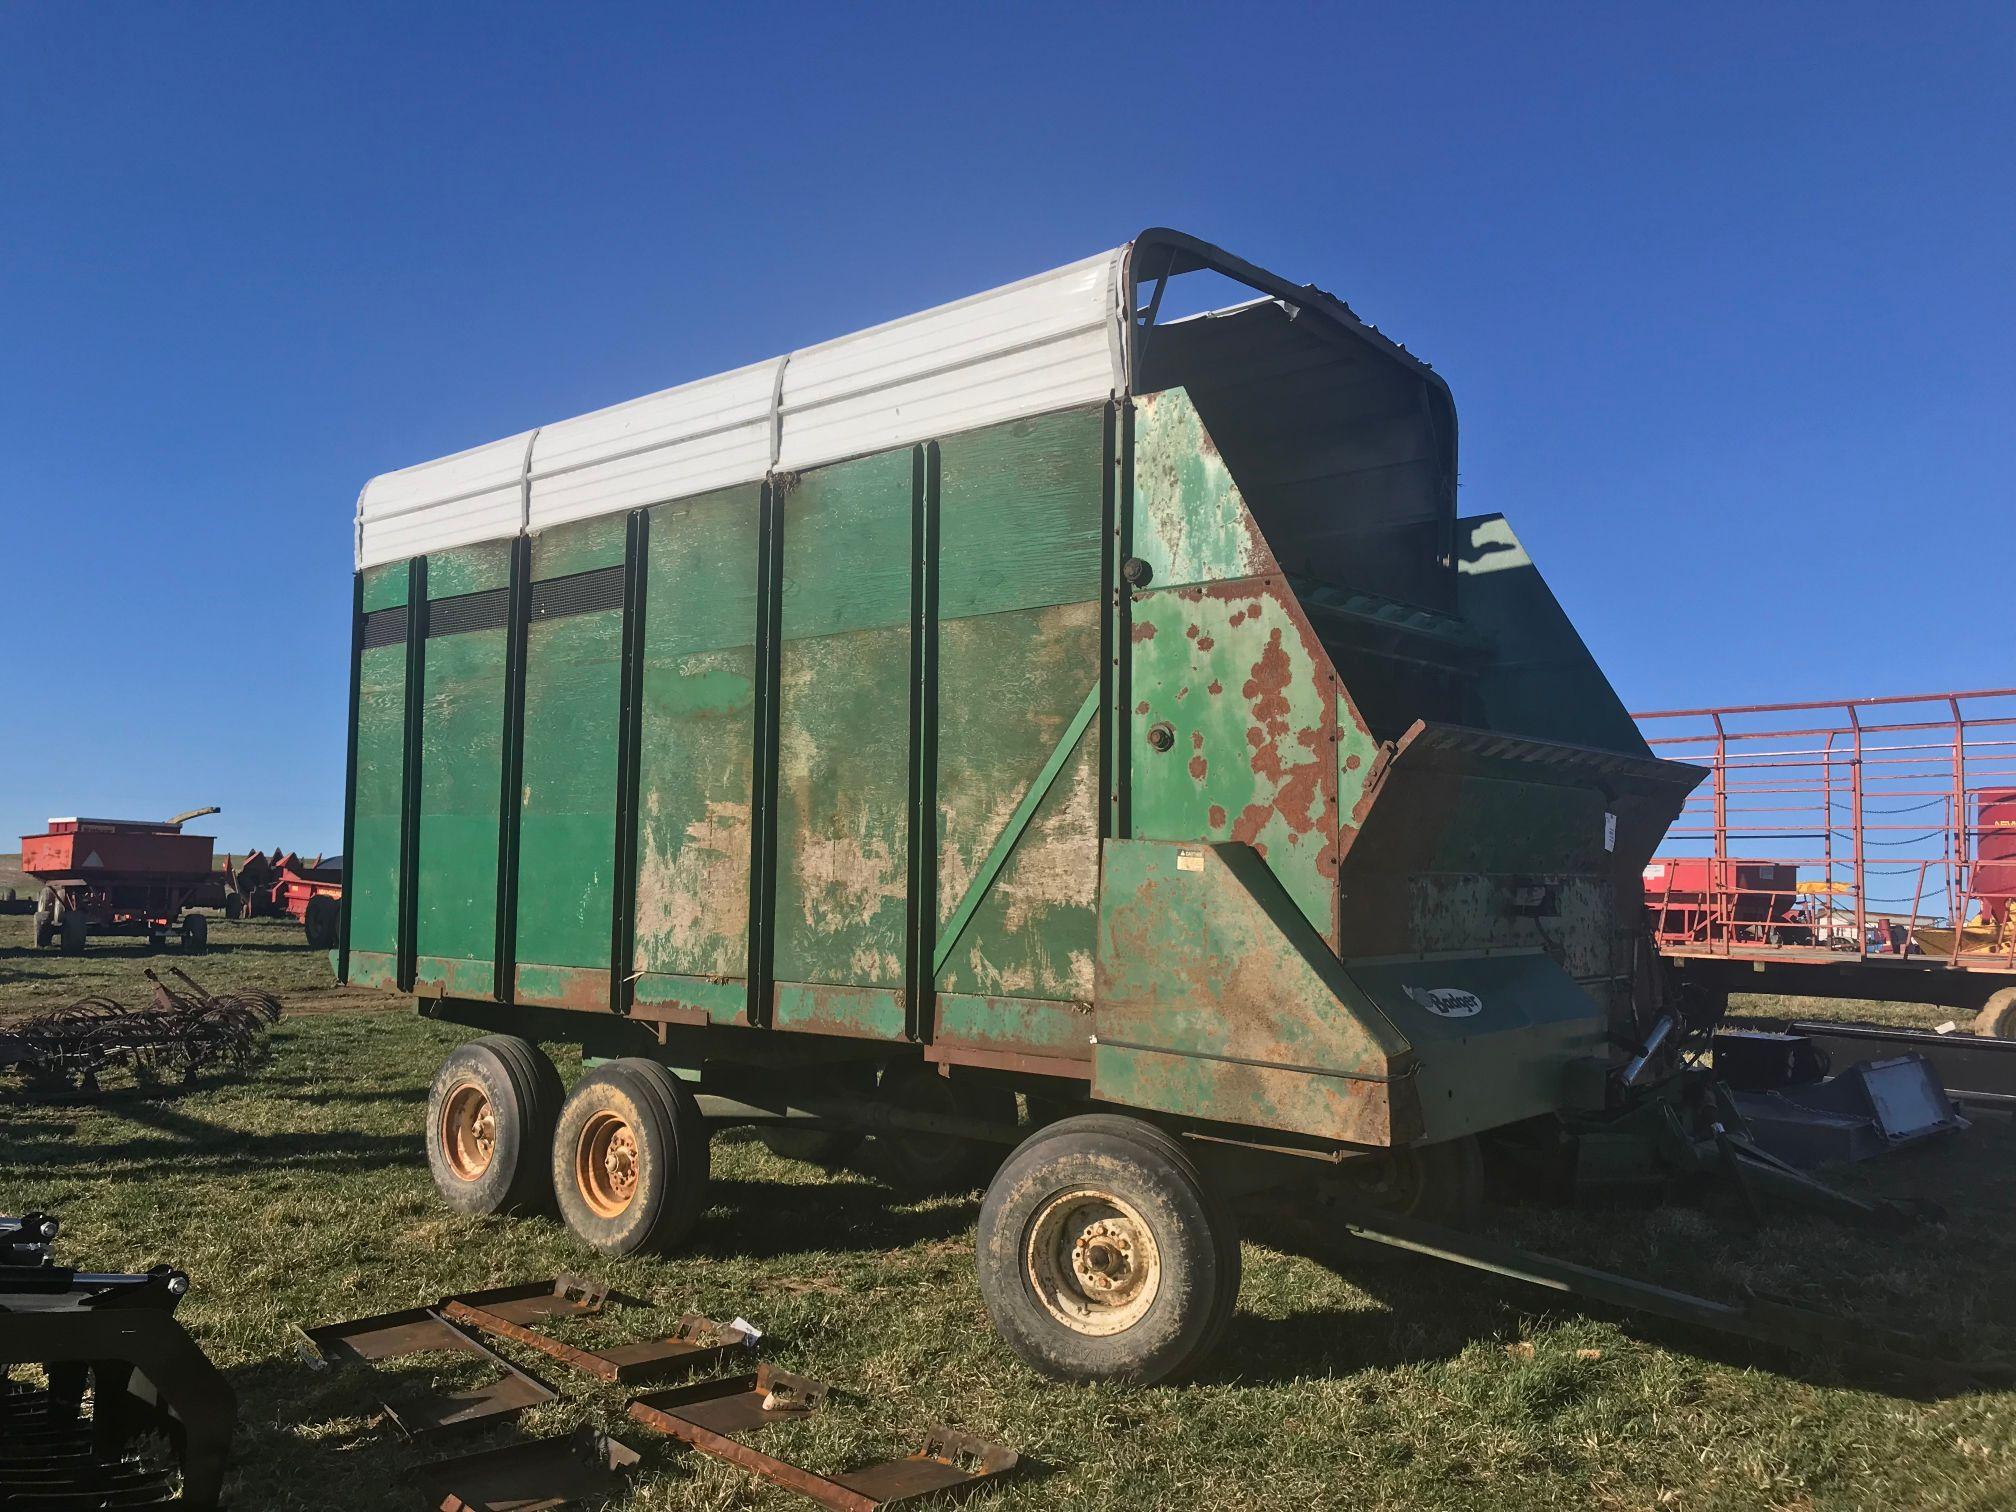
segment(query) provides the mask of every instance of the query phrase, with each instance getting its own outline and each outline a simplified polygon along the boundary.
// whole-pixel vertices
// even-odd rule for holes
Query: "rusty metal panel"
[[[417,968],[422,986],[460,996],[488,997],[494,994],[495,918],[507,626],[500,611],[488,627],[441,634],[450,606],[505,589],[509,578],[509,545],[499,542],[447,551],[429,560],[427,582],[430,609],[422,712],[416,930]]]
[[[1089,1058],[1093,1018],[1089,990],[1085,1002],[1064,1002],[1016,997],[984,996],[941,991],[937,996],[935,1046],[961,1046],[997,1053],[1075,1059]]]
[[[1092,1094],[1100,1101],[1379,1146],[1410,1142],[1424,1131],[1409,1040],[1356,988],[1274,875],[1246,845],[1108,839],[1104,851]]]
[[[753,767],[755,750],[756,614],[760,489],[751,485],[661,506],[651,511],[642,682],[634,959],[638,1002],[699,1006],[718,1020],[733,1020],[746,1010]]]
[[[938,947],[951,952],[935,979],[940,991],[1084,1001],[1091,998],[1098,864],[1100,750],[1096,723],[1077,737],[1062,769],[991,878],[982,869],[1098,678],[1104,413],[1096,406],[983,430],[942,442],[937,700]]]
[[[538,992],[536,968],[597,968],[607,973],[612,932],[614,825],[622,616],[620,606],[541,617],[537,609],[542,585],[621,564],[625,522],[620,518],[554,528],[533,541],[534,613],[526,635],[517,938],[518,979],[528,995],[569,1002],[586,992],[585,984],[539,983],[550,990]]]
[[[911,568],[920,473],[914,453],[904,450],[820,469],[792,480],[783,492],[783,594],[780,619],[774,971],[782,1010],[785,984],[815,984],[903,991],[906,947],[911,730]]]
[[[1270,577],[1135,593],[1132,608],[1132,812],[1135,835],[1146,838],[1230,841],[1251,846],[1320,934],[1334,942],[1336,932],[1340,689],[1327,655],[1283,579]]]

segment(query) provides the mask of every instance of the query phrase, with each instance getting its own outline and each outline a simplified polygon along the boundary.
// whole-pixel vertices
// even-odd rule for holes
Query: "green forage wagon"
[[[988,1181],[979,1221],[979,1281],[1002,1337],[1029,1363],[1067,1378],[1155,1380],[1197,1362],[1233,1314],[1241,1263],[1229,1196],[1306,1175],[1349,1181],[1400,1210],[1458,1215],[1477,1190],[1477,1136],[1613,1097],[1613,1042],[1636,1043],[1654,1007],[1638,927],[1638,876],[1697,773],[1655,760],[1502,516],[1457,516],[1456,413],[1443,380],[1336,300],[1175,232],[1151,229],[1118,250],[885,325],[372,479],[358,504],[342,979],[412,992],[426,1015],[485,1030],[440,1067],[426,1114],[430,1165],[449,1204],[475,1214],[550,1204],[597,1249],[617,1255],[678,1245],[705,1210],[710,1131],[754,1123],[778,1151],[829,1161],[872,1132],[895,1178],[922,1189]],[[1177,319],[1187,288],[1236,283],[1244,302]],[[567,1092],[540,1044],[580,1044],[592,1069]]]

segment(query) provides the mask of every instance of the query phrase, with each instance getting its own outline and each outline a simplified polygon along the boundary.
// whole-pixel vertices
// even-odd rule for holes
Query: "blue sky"
[[[0,5],[0,549],[12,609],[0,673],[0,838],[76,810],[150,816],[216,801],[222,844],[338,847],[352,508],[366,477],[1024,276],[1170,223],[1339,294],[1449,378],[1461,416],[1463,509],[1507,511],[1628,703],[1640,707],[2016,684],[2002,584],[2015,463],[2016,8],[1863,6],[919,7]]]

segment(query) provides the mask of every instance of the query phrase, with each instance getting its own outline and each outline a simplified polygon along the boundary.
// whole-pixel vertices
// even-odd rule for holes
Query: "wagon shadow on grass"
[[[1956,1363],[1970,1349],[1948,1330],[1927,1334],[1936,1353],[1895,1365],[1820,1348],[1810,1353],[1598,1302],[1566,1296],[1425,1257],[1368,1255],[1373,1246],[1325,1232],[1306,1218],[1266,1212],[1249,1218],[1248,1237],[1323,1265],[1380,1304],[1376,1310],[1311,1309],[1280,1319],[1241,1314],[1201,1379],[1228,1384],[1277,1384],[1301,1378],[1451,1361],[1479,1342],[1516,1348],[1534,1325],[1579,1318],[1610,1322],[1635,1342],[1736,1370],[1759,1368],[1809,1385],[1866,1391],[1897,1399],[1933,1402],[2000,1389],[2000,1356],[1980,1364],[1978,1373]],[[1547,1249],[1561,1258],[1638,1275],[1655,1275],[1657,1267],[1634,1265],[1570,1242]],[[1903,1307],[1921,1319],[1938,1316],[1943,1276],[1928,1270]],[[1503,1232],[1519,1225],[1503,1220],[1534,1216],[1531,1208],[1501,1210],[1489,1228]],[[1644,1219],[1649,1209],[1627,1206],[1605,1211],[1623,1224]],[[1853,1340],[1859,1320],[1841,1313],[1842,1339]],[[1761,1244],[1792,1242],[1767,1230],[1747,1237]],[[1825,1298],[1801,1303],[1815,1311],[1832,1311]],[[1703,1293],[1726,1298],[1728,1286],[1702,1286]]]
[[[69,1104],[99,1114],[111,1113],[154,1132],[118,1142],[115,1153],[124,1177],[186,1176],[213,1168],[238,1173],[254,1167],[289,1168],[321,1174],[424,1164],[424,1154],[412,1133],[374,1134],[357,1131],[256,1131],[217,1124],[173,1105],[174,1098],[148,1094],[145,1089],[123,1088]],[[7,1142],[10,1161],[43,1173],[71,1169],[100,1170],[106,1165],[106,1150],[76,1138],[76,1125],[38,1121],[9,1128]]]

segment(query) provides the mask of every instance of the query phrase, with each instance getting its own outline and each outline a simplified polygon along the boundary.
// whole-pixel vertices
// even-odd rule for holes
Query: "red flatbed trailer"
[[[117,820],[85,817],[51,818],[44,833],[22,837],[21,871],[42,885],[36,913],[36,946],[58,945],[66,954],[81,951],[90,934],[145,934],[153,944],[165,944],[168,933],[178,929],[184,949],[199,950],[207,943],[207,921],[191,909],[220,901],[223,893],[212,861],[214,837],[185,834],[181,827],[189,820],[218,810],[210,807],[163,821]]]
[[[1979,1033],[2016,1038],[2016,755],[2016,688],[1871,698],[1656,711],[1633,715],[1657,756],[1709,767],[1710,779],[1694,791],[1645,874],[1645,906],[1656,945],[1686,979],[1707,990],[1935,1003],[1973,1015]]]

